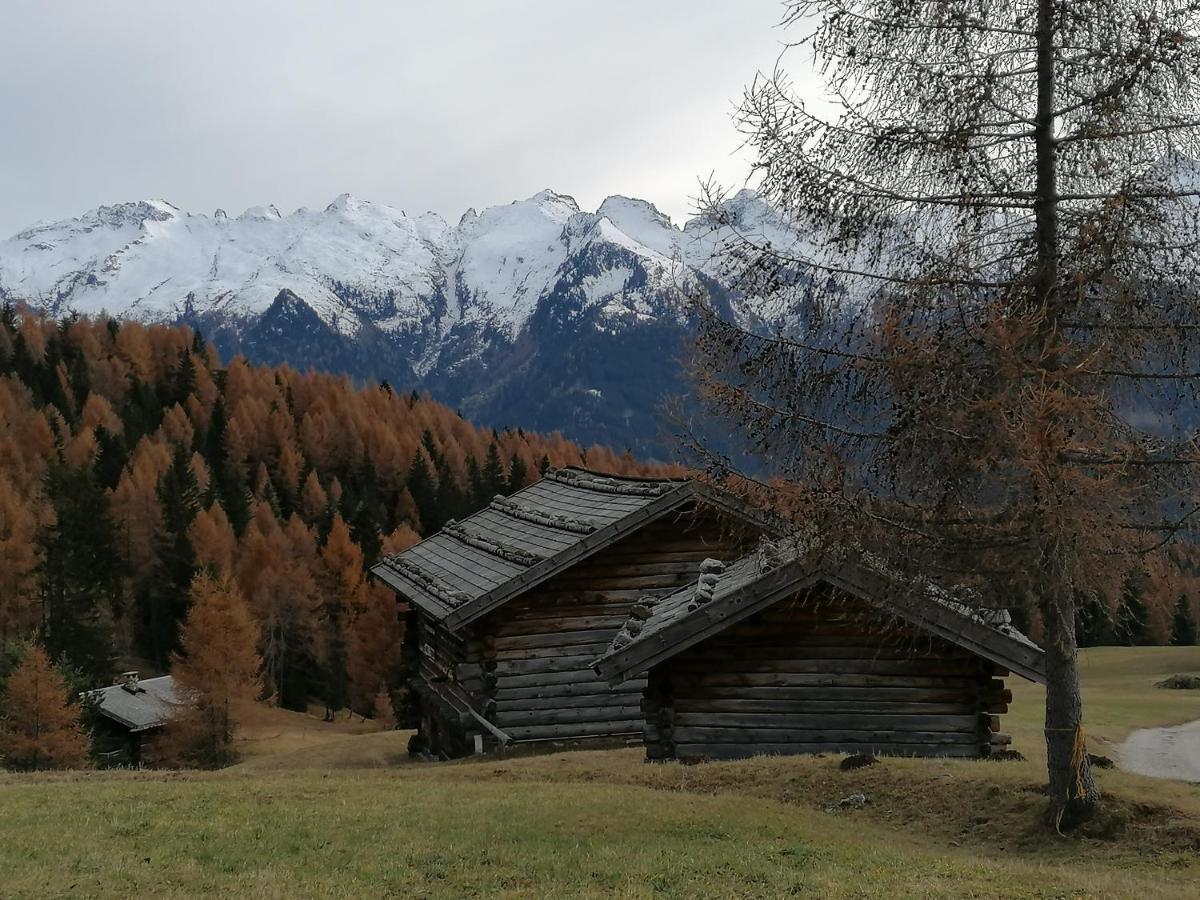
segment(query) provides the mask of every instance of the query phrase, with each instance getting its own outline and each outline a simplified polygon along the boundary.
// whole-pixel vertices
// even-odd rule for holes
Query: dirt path
[[[1121,768],[1134,773],[1195,783],[1200,783],[1200,720],[1179,726],[1163,728],[1144,729],[1133,732],[1125,742],[1118,748]]]

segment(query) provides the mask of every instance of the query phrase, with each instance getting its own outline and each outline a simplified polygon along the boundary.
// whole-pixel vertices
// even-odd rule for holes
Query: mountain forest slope
[[[380,691],[397,687],[400,632],[395,596],[365,579],[365,569],[378,558],[534,480],[548,467],[578,464],[624,474],[650,471],[632,458],[595,445],[586,449],[558,435],[477,428],[450,408],[415,393],[397,393],[384,383],[357,387],[345,376],[252,365],[240,357],[223,366],[214,350],[189,328],[91,319],[50,320],[4,308],[0,320],[0,647],[34,637],[84,684],[106,681],[118,659],[140,658],[162,668],[178,648],[179,623],[186,613],[191,579],[203,567],[234,576],[260,627],[265,686],[278,704],[302,709],[309,697],[367,712]]]

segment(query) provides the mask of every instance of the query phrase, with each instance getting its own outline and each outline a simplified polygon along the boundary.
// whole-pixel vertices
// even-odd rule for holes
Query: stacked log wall
[[[472,707],[482,687],[481,680],[472,670],[478,671],[479,646],[467,636],[456,634],[428,615],[420,612],[417,617],[417,679],[441,695],[464,707]],[[425,744],[434,754],[448,757],[459,756],[472,750],[474,734],[480,730],[465,723],[455,710],[426,696],[419,697],[421,711],[418,727]]]
[[[652,669],[644,703],[647,756],[651,759],[737,758],[756,755],[834,752],[871,752],[891,755],[977,757],[1008,743],[1008,736],[999,733],[999,719],[1011,697],[1002,680],[1007,671],[943,639],[925,635],[897,622],[884,622],[861,602],[817,591],[779,603]]]
[[[698,515],[684,513],[660,519],[539,586],[478,623],[473,631],[482,649],[482,669],[486,679],[480,707],[484,714],[516,742],[566,741],[639,735],[642,731],[642,695],[647,681],[639,677],[612,689],[590,666],[606,649],[640,598],[662,596],[696,580],[701,562],[710,556],[730,560],[747,550],[755,538],[745,527],[708,512]]]

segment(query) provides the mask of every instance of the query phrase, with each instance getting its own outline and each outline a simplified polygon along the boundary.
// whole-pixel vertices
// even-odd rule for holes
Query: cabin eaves
[[[922,630],[940,636],[1027,679],[1045,684],[1044,651],[1007,622],[1007,613],[970,608],[928,582],[906,580],[863,553],[850,551],[833,554],[808,552],[788,542],[767,543],[727,567],[715,560],[702,567],[698,581],[650,605],[640,605],[593,668],[614,685],[642,672],[783,599],[822,583],[868,602]]]

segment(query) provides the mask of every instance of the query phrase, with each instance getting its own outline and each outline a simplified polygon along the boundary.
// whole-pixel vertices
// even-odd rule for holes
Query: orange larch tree
[[[66,681],[53,667],[45,651],[38,645],[32,644],[25,651],[20,662],[8,677],[0,703],[3,716],[0,720],[0,757],[7,768],[21,770],[83,768],[89,765],[88,739],[81,726],[79,705],[69,701]]]
[[[184,705],[167,727],[181,737],[185,760],[205,766],[218,766],[229,762],[235,722],[235,706],[240,701],[252,701],[259,693],[259,672],[261,661],[256,651],[257,628],[242,596],[231,578],[200,574],[193,582],[191,607],[181,632],[181,653],[174,657],[172,674]]]

